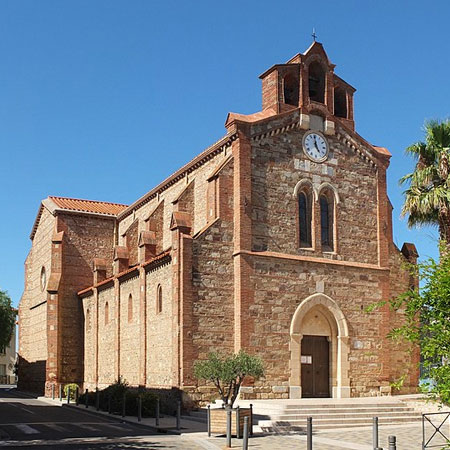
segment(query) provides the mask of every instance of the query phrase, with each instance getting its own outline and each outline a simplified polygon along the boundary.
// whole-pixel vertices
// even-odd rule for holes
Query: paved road
[[[115,449],[119,448],[134,449],[203,449],[206,445],[197,445],[196,441],[191,439],[186,443],[183,437],[158,434],[147,428],[136,426],[71,408],[55,406],[34,398],[30,398],[13,390],[0,389],[0,447],[28,449],[36,450],[61,448],[74,449]]]

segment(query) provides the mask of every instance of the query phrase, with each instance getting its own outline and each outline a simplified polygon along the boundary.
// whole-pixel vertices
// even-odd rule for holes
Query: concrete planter
[[[252,428],[252,410],[249,408],[233,408],[231,416],[232,417],[231,424],[231,430],[232,435],[239,437],[243,437],[244,418],[249,416],[248,425],[250,431]],[[210,409],[209,413],[210,415],[210,432],[214,434],[226,434],[227,426],[227,409],[221,408],[215,409]],[[237,424],[240,424],[238,429]]]

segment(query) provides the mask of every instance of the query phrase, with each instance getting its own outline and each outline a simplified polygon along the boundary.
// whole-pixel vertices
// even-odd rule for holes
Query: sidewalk
[[[204,449],[209,450],[224,449],[226,441],[224,436],[215,436],[207,437],[206,424],[196,420],[192,420],[185,416],[181,417],[181,430],[176,430],[176,418],[172,416],[165,416],[160,418],[159,427],[155,423],[155,418],[144,418],[139,423],[136,417],[128,416],[123,418],[119,415],[110,414],[102,411],[96,411],[92,405],[87,408],[83,405],[76,406],[73,402],[69,406],[66,402],[41,397],[38,399],[54,405],[76,408],[91,414],[105,416],[111,419],[145,427],[159,434],[161,442],[162,445],[167,445],[174,449]],[[352,428],[315,431],[313,438],[314,450],[372,450],[372,427],[356,427]],[[379,426],[380,436],[379,446],[388,449],[388,435],[395,435],[397,439],[397,450],[421,450],[422,434],[422,425],[419,421],[417,424],[391,425]],[[306,450],[306,436],[302,434],[276,435],[269,435],[261,433],[259,427],[255,427],[254,435],[249,441],[249,448],[261,450]],[[232,449],[242,449],[242,440],[232,438]]]

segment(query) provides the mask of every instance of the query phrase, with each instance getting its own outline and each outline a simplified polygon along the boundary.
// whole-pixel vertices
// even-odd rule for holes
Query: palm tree
[[[443,121],[432,120],[425,122],[425,142],[418,142],[406,148],[406,153],[412,156],[417,161],[414,171],[406,175],[400,179],[400,184],[408,184],[405,194],[405,200],[402,210],[402,216],[408,216],[408,226],[437,225],[439,229],[440,239],[450,243],[450,182],[449,178],[450,164],[450,118]]]

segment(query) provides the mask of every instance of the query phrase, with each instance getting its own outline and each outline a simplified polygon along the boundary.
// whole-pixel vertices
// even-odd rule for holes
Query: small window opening
[[[86,311],[86,321],[85,319],[86,325],[86,331],[89,331],[90,327],[90,311],[88,308]]]
[[[338,117],[347,118],[347,102],[346,93],[343,89],[337,88],[334,91],[334,115]]]
[[[334,210],[333,197],[330,195],[321,195],[319,200],[320,206],[321,237],[322,249],[324,251],[333,251],[334,247],[333,238],[334,216]]]
[[[105,304],[104,315],[104,319],[105,325],[108,325],[109,321],[109,305],[107,301]]]
[[[318,62],[312,62],[309,67],[309,94],[310,100],[321,103],[325,103],[325,72],[322,67]]]
[[[130,293],[128,300],[128,322],[132,322],[133,318],[133,305],[132,296]]]
[[[283,81],[284,103],[296,106],[298,106],[299,98],[299,84],[297,79],[293,75],[289,74],[284,77]]]
[[[162,311],[162,290],[161,285],[158,285],[157,292],[157,313],[161,313]]]
[[[305,192],[301,192],[298,197],[299,215],[299,225],[300,243],[300,247],[311,247],[312,245],[311,231],[312,213],[312,207],[311,196]]]

